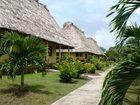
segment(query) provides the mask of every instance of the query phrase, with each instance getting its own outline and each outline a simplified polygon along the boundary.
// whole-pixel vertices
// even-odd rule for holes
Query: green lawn
[[[40,73],[38,74],[31,74],[25,75],[25,83],[28,87],[28,89],[23,92],[20,92],[17,87],[20,83],[20,78],[21,77],[17,76],[14,82],[10,80],[5,76],[0,81],[0,105],[49,105],[60,98],[64,96],[73,90],[81,86],[87,82],[89,80],[83,79],[75,80],[75,82],[73,83],[61,83],[59,80],[59,78],[58,73],[54,72],[50,72],[44,77],[42,77]]]

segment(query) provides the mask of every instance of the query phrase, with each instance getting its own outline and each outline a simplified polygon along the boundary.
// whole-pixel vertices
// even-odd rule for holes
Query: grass
[[[25,75],[25,83],[27,86],[28,87],[27,90],[23,91],[24,92],[19,91],[18,87],[20,83],[20,76],[17,76],[15,80],[14,81],[10,80],[5,76],[0,80],[0,105],[51,105],[51,103],[55,102],[55,101],[64,96],[73,90],[81,86],[87,82],[89,80],[87,79],[75,79],[75,82],[73,83],[62,83],[59,78],[58,73],[54,72],[50,72],[44,77],[42,77],[40,73],[38,74],[31,74]]]

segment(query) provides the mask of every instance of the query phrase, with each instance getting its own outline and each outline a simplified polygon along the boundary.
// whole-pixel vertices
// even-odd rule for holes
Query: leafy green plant
[[[98,61],[96,65],[96,69],[99,70],[103,69],[105,65],[104,62]]]
[[[89,70],[89,73],[93,73],[94,74],[96,70],[95,64],[94,66],[93,64],[92,69]]]
[[[84,66],[85,71],[89,73],[95,73],[96,68],[93,64],[89,63],[85,63]]]
[[[63,55],[61,59],[61,61],[74,62],[75,60],[73,58],[66,55]]]
[[[24,77],[25,69],[29,66],[34,66],[39,69],[37,70],[43,71],[43,75],[45,70],[46,64],[46,53],[47,49],[43,42],[38,38],[33,36],[23,37],[14,32],[6,32],[3,37],[2,39],[3,41],[2,45],[6,52],[6,53],[9,57],[9,59],[8,59],[2,64],[1,69],[6,69],[8,74],[10,78],[14,79],[16,75],[16,71],[20,71],[21,79],[21,88],[25,87],[24,86]]]
[[[105,66],[105,63],[103,63],[107,61],[102,61],[98,58],[94,56],[92,56],[88,58],[87,62],[93,64],[95,67],[95,69],[100,70]]]
[[[66,82],[72,82],[72,77],[73,79],[76,75],[76,68],[74,64],[74,62],[72,62],[62,61],[60,65],[59,64],[60,75],[59,75],[61,79],[61,81]]]
[[[47,66],[48,69],[53,69],[58,70],[58,68],[59,64],[53,63],[49,63]]]
[[[119,2],[111,8],[111,10],[109,16],[113,14],[115,16],[111,22],[112,30],[110,31],[114,31],[119,39],[119,42],[121,46],[120,48],[122,49],[122,46],[126,44],[129,39],[133,42],[129,43],[133,51],[128,53],[130,54],[130,56],[126,56],[126,59],[125,59],[120,63],[112,70],[108,73],[105,79],[103,87],[102,98],[102,102],[101,100],[102,105],[140,105],[140,90],[139,92],[140,86],[140,42],[140,26],[139,26],[136,24],[132,24],[131,26],[127,26],[127,21],[128,23],[129,18],[134,11],[140,7],[140,1],[138,0],[119,0]],[[128,94],[129,92],[129,97],[133,97],[133,100],[128,100]],[[131,91],[131,92],[129,91],[130,89]],[[136,82],[137,84],[134,83]]]
[[[90,56],[87,61],[89,63],[93,63],[91,64],[97,65],[97,64],[99,60],[100,59],[95,56]]]
[[[106,54],[107,58],[108,61],[112,61],[115,62],[120,61],[121,56],[119,51],[118,50],[117,46],[113,47],[111,47],[107,50],[105,54]]]
[[[58,70],[58,68],[59,64],[53,64],[52,67],[52,69]]]
[[[112,70],[108,73],[104,82],[103,88],[102,99],[102,104],[105,105],[123,105],[123,102],[125,102],[126,94],[127,94],[129,89],[133,82],[137,79],[137,81],[139,81],[138,79],[140,76],[140,65],[139,67],[140,57],[138,53],[136,56],[135,54],[135,57],[129,60],[126,60],[120,63]],[[140,104],[139,96],[139,95],[140,90],[139,92],[135,93],[138,97],[132,96],[136,99],[134,100],[139,100],[139,101],[135,102],[138,104],[132,104],[134,105],[138,105]],[[137,84],[135,88],[134,87],[130,90],[136,90],[134,89],[140,85],[140,84]],[[132,94],[133,93],[129,94],[131,96]]]
[[[79,61],[80,60],[75,60],[72,58],[67,56],[63,56],[61,60],[61,63],[59,64],[60,76],[61,80],[65,82],[71,82],[72,80],[72,78],[80,78],[81,74],[86,73],[86,69],[84,69],[84,65],[83,62]]]
[[[76,78],[80,78],[81,74],[87,73],[86,72],[86,70],[84,68],[84,64],[80,61],[76,60],[74,63],[76,67]]]
[[[120,38],[119,42],[123,42],[124,38],[122,37],[125,37],[124,33],[126,29],[127,25],[129,19],[135,10],[136,11],[140,6],[140,1],[138,0],[119,0],[119,1],[116,5],[112,6],[108,15],[107,16],[115,15],[115,16],[110,23],[111,28],[111,32],[115,32],[117,36],[117,38]],[[127,36],[126,38],[128,38]]]

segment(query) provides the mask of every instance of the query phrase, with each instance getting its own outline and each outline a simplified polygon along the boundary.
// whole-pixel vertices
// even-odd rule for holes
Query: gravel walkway
[[[54,103],[51,105],[98,105],[99,101],[100,101],[102,86],[104,78],[108,71],[101,73],[99,75],[89,76],[93,78],[93,79],[81,87],[77,89],[65,96]]]

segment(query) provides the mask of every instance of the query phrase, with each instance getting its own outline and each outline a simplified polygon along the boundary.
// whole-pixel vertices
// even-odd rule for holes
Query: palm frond
[[[121,45],[125,44],[128,40],[131,40],[131,42],[132,42],[132,40],[133,40],[133,45],[135,41],[135,45],[137,44],[137,45],[140,45],[140,26],[137,25],[137,24],[134,24],[134,25],[132,24],[131,26],[127,26],[123,34],[122,34]],[[131,39],[133,39],[131,40]],[[132,44],[132,43],[131,44]]]
[[[115,34],[117,34],[117,38],[119,37],[123,37],[123,34],[126,28],[126,27],[128,20],[134,11],[138,9],[140,6],[140,1],[138,0],[120,0],[117,5],[115,5],[111,8],[110,13],[106,16],[115,15],[115,16],[112,20],[110,24],[111,28],[111,32],[113,32],[114,30]]]
[[[122,105],[124,100],[124,98],[130,86],[140,75],[140,64],[139,66],[140,58],[139,53],[135,55],[131,60],[127,60],[122,62],[116,66],[113,70],[109,72],[105,79],[103,87],[102,100],[102,104],[105,105]]]

